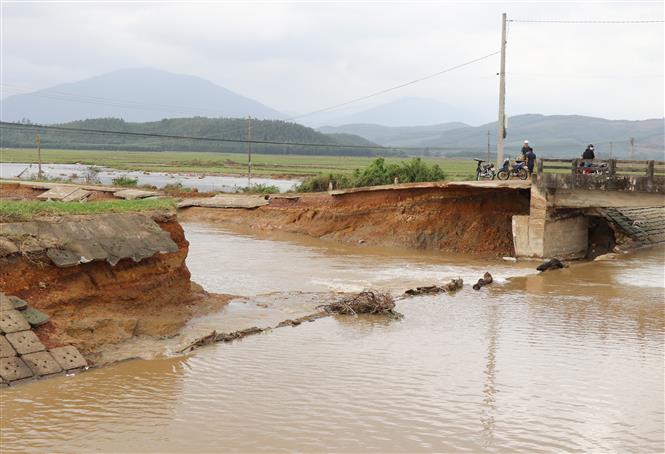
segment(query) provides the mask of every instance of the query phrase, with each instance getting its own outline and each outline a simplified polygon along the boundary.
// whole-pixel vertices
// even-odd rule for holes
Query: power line
[[[77,128],[70,128],[58,126],[48,126],[32,124],[26,124],[7,122],[0,122],[0,127],[14,130],[25,131],[25,129],[36,129],[40,130],[87,134],[99,134],[138,137],[151,137],[165,139],[171,139],[201,141],[217,143],[233,143],[267,145],[281,145],[310,147],[344,149],[362,149],[388,151],[393,150],[453,150],[476,149],[469,147],[403,147],[359,145],[333,144],[312,143],[304,142],[288,142],[261,140],[229,139],[195,136],[185,136],[165,134],[121,131],[114,131],[93,129]]]
[[[657,23],[661,23],[665,22],[665,21],[661,20],[549,20],[527,19],[510,19],[509,22],[524,23],[551,23],[584,24],[634,24]]]

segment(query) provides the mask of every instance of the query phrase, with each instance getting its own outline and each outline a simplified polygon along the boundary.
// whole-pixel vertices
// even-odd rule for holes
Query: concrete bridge
[[[636,246],[665,242],[665,161],[631,161],[622,160],[594,161],[594,167],[584,171],[579,160],[539,159],[531,187],[530,215],[513,216],[512,228],[516,255],[523,257],[548,258],[583,258],[592,248],[611,250],[614,241]]]

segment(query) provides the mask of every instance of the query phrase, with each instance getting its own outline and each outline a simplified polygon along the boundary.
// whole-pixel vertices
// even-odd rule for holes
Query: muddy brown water
[[[368,317],[328,318],[202,349],[186,357],[132,361],[70,377],[59,377],[1,391],[1,451],[210,452],[423,452],[542,452],[565,451],[618,452],[662,452],[664,448],[664,248],[639,251],[610,261],[590,263],[540,275],[533,274],[534,263],[509,263],[435,254],[389,251],[282,237],[256,237],[192,223],[185,228],[192,247],[188,263],[194,279],[213,291],[252,295],[259,307],[236,301],[206,323],[248,324],[268,304],[293,313],[313,304],[312,292],[353,291],[369,286],[398,290],[462,275],[468,283],[488,268],[500,282],[476,292],[467,287],[455,296],[416,297],[397,303],[405,318],[398,322]]]

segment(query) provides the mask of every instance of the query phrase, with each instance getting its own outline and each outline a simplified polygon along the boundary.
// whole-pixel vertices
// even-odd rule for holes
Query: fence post
[[[609,175],[613,177],[614,176],[616,175],[616,159],[609,159],[608,162],[608,167]]]
[[[646,176],[652,179],[654,175],[654,169],[655,161],[653,160],[649,160],[648,162],[647,160],[647,165]]]
[[[544,167],[543,159],[541,158],[537,160],[537,175],[541,175],[543,172],[543,165]]]
[[[576,175],[578,171],[579,163],[579,159],[574,159],[572,162],[572,166],[571,171],[572,175]]]

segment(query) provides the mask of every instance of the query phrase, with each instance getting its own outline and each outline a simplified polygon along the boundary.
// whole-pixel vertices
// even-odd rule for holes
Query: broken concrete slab
[[[24,311],[28,306],[27,302],[15,296],[9,296],[8,298],[11,302],[13,306],[13,310],[14,309],[21,311]]]
[[[270,196],[263,196],[235,194],[219,194],[212,197],[193,198],[185,199],[178,203],[178,208],[195,207],[222,208],[238,208],[251,209],[270,204]]]
[[[52,356],[61,367],[65,370],[69,370],[81,368],[87,366],[87,363],[85,359],[75,347],[71,346],[63,346],[65,347],[60,347],[49,350]]]
[[[62,372],[62,368],[49,352],[45,351],[38,352],[24,355],[21,358],[30,369],[34,375],[41,376],[49,375]]]
[[[37,196],[37,198],[44,200],[51,200],[68,202],[75,201],[80,201],[85,199],[92,193],[78,187],[66,186],[56,186]]]
[[[4,358],[16,356],[16,352],[4,335],[0,335],[0,358]]]
[[[48,315],[43,312],[31,307],[27,307],[22,313],[27,322],[34,328],[42,325],[48,322],[49,318]]]
[[[6,338],[19,355],[23,355],[45,350],[44,346],[34,332],[29,329],[28,330],[6,334]]]
[[[155,191],[150,191],[135,189],[124,189],[115,192],[112,194],[116,197],[121,198],[128,200],[142,199],[143,198],[158,196],[161,194]]]
[[[3,293],[0,293],[0,312],[2,312],[15,309],[12,301],[8,296]]]
[[[28,330],[30,329],[30,326],[21,313],[14,309],[13,309],[0,312],[0,333],[11,333]]]
[[[138,261],[158,253],[176,252],[178,248],[168,232],[164,231],[149,215],[139,214],[107,214],[86,218],[78,218],[56,222],[38,221],[3,224],[0,233],[0,237],[14,243],[20,251],[24,251],[27,243],[30,247],[30,252],[44,251],[53,263],[60,267],[72,266],[95,260],[106,260],[113,264],[126,257]]]
[[[9,358],[0,358],[0,377],[7,382],[12,382],[32,377],[33,375],[31,370],[20,357],[11,357]]]

